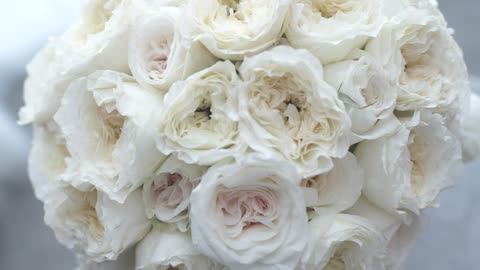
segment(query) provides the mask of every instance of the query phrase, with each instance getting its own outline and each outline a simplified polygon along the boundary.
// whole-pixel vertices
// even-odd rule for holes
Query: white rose
[[[376,140],[362,142],[355,148],[355,154],[360,165],[365,170],[365,182],[363,193],[368,199],[389,212],[405,216],[410,211],[416,213],[427,207],[435,206],[437,195],[444,189],[452,184],[454,175],[462,165],[460,145],[457,140],[447,128],[442,125],[442,118],[438,115],[423,114],[422,121],[414,126],[410,131],[403,126],[395,135],[383,137]]]
[[[381,252],[382,244],[384,240],[380,231],[372,224],[368,220],[358,216],[343,214],[337,214],[333,216],[321,216],[315,215],[309,223],[309,243],[302,260],[302,267],[308,270],[320,269],[329,270],[337,270],[341,269],[350,270],[360,270],[379,269],[374,267],[378,262]]]
[[[291,18],[286,31],[286,35],[288,39],[294,47],[307,49],[320,59],[322,63],[326,64],[342,60],[355,48],[362,49],[369,37],[376,37],[385,21],[385,19],[381,13],[382,0],[364,0],[360,1],[350,0],[327,0],[323,1],[301,0],[296,0],[292,7]]]
[[[460,49],[452,37],[452,31],[447,28],[442,17],[428,9],[417,9],[410,7],[392,20],[393,33],[383,34],[391,37],[385,39],[382,34],[377,40],[372,40],[373,44],[387,40],[390,47],[392,36],[396,41],[393,52],[394,62],[389,64],[396,69],[398,80],[399,94],[397,105],[397,110],[415,110],[419,108],[426,108],[438,113],[455,113],[463,103],[463,101],[469,90],[468,85],[467,72],[462,53]],[[374,47],[377,45],[369,45]]]
[[[138,82],[146,87],[153,87],[166,92],[174,82],[185,78],[195,72],[205,68],[215,63],[215,59],[201,43],[189,40],[188,36],[182,32],[181,21],[182,14],[178,8],[164,8],[154,12],[144,14],[145,18],[141,19],[142,23],[137,27],[133,29],[129,44],[129,63],[130,69],[133,75]]]
[[[303,179],[301,183],[307,207],[313,207],[317,213],[321,214],[326,213],[337,213],[351,207],[357,200],[360,197],[363,184],[363,171],[358,165],[355,157],[352,153],[348,153],[343,159],[334,160],[334,168],[330,171],[316,176]]]
[[[136,246],[136,270],[219,270],[223,268],[215,263],[194,248],[190,235],[176,231],[167,231],[159,229],[154,229]]]
[[[188,5],[188,12],[186,16],[190,16],[193,29],[192,37],[196,40],[201,41],[213,54],[222,59],[241,60],[246,56],[253,55],[268,48],[280,39],[284,31],[284,21],[289,9],[291,0],[266,0],[262,1],[250,0],[191,0]]]
[[[252,156],[247,156],[242,162],[223,166],[214,166],[210,168],[197,187],[193,191],[191,199],[191,224],[193,243],[203,253],[233,270],[238,269],[293,269],[298,262],[307,241],[307,216],[302,192],[298,185],[301,178],[290,164],[282,161],[262,160]]]
[[[232,117],[237,118],[240,123],[241,134],[252,149],[269,157],[286,159],[294,164],[303,177],[315,176],[331,169],[333,165],[332,158],[342,158],[347,153],[349,145],[349,129],[351,124],[342,102],[338,99],[336,90],[326,83],[323,79],[322,65],[307,50],[298,50],[284,46],[278,46],[269,51],[262,53],[251,58],[247,58],[239,68],[240,74],[244,82],[232,91],[232,100],[231,111]]]
[[[363,197],[355,205],[355,206],[348,210],[348,213],[366,218],[378,228],[379,228],[385,237],[385,241],[383,247],[385,256],[379,262],[387,270],[395,270],[406,269],[404,266],[409,255],[414,245],[416,238],[424,223],[421,217],[412,215],[409,224],[405,224],[401,219],[389,214],[382,209],[375,206]]]
[[[130,19],[128,14],[127,1],[111,0],[91,0],[87,5],[79,20],[60,38],[51,39],[47,47],[40,51],[28,67],[28,76],[24,92],[25,105],[19,112],[20,123],[25,124],[32,122],[41,123],[50,120],[58,108],[63,94],[71,81],[80,77],[85,76],[96,70],[105,69],[115,70],[121,72],[128,72],[127,50],[128,40],[128,23]]]
[[[356,143],[363,140],[369,140],[376,139],[388,134],[392,134],[398,128],[399,122],[395,117],[393,113],[396,104],[397,90],[391,75],[384,71],[379,63],[377,63],[373,57],[367,54],[357,52],[356,60],[349,60],[325,66],[325,80],[331,85],[338,89],[340,98],[345,102],[348,112],[352,121],[352,144]]]
[[[78,264],[76,270],[131,270],[135,268],[135,248],[131,248],[119,255],[117,259],[113,261],[96,262],[88,259],[83,256],[77,256],[77,260]]]
[[[154,139],[144,131],[143,127],[150,115],[161,108],[162,100],[156,93],[140,87],[130,76],[112,71],[99,71],[86,78],[82,78],[72,83],[62,100],[61,107],[55,115],[55,120],[58,124],[66,141],[66,146],[71,155],[67,162],[67,170],[63,176],[63,180],[84,191],[90,191],[94,187],[106,193],[110,198],[119,202],[123,202],[130,192],[138,188],[146,178],[151,176],[166,157],[156,149]]]
[[[79,253],[83,254],[92,260],[99,262],[107,260],[116,260],[118,255],[141,240],[151,227],[151,223],[145,216],[142,202],[141,191],[136,191],[130,194],[123,204],[112,201],[103,193],[94,191],[90,192],[82,192],[71,187],[66,187],[55,193],[55,199],[44,204],[46,224],[52,228],[59,242]]]
[[[168,223],[176,224],[180,231],[187,231],[190,203],[190,195],[193,189],[200,180],[207,168],[196,165],[187,164],[177,159],[174,155],[170,155],[153,177],[146,181],[143,186],[143,197],[146,208],[147,217],[151,218],[155,217],[159,220]]]
[[[480,156],[480,125],[479,127],[480,119],[480,97],[476,94],[472,94],[470,98],[470,106],[469,110],[466,114],[465,117],[461,123],[460,134],[460,139],[462,144],[463,156],[464,160],[469,161],[476,159]]]
[[[240,140],[238,124],[227,115],[227,108],[228,94],[238,81],[235,68],[232,63],[228,62],[220,62],[209,68],[192,75],[186,80],[175,83],[165,97],[164,101],[165,105],[162,111],[151,126],[155,128],[157,133],[157,146],[164,154],[176,153],[178,158],[186,162],[204,165],[209,165],[221,160],[239,155],[247,149],[246,144]]]

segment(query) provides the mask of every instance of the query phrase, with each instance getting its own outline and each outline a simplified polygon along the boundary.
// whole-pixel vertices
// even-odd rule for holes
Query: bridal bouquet
[[[58,240],[77,254],[80,269],[151,270],[264,269],[391,270],[400,269],[422,223],[422,210],[438,206],[437,198],[440,192],[451,185],[462,164],[480,153],[480,99],[470,94],[466,67],[460,50],[434,0],[90,0],[78,21],[62,36],[50,39],[29,65],[24,95],[25,105],[19,112],[20,124],[33,124],[34,138],[29,160],[29,172],[36,196],[44,205],[46,224],[52,228]]]

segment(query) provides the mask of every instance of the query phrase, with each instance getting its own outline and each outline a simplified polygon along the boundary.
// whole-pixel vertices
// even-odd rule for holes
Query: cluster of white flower
[[[466,159],[475,157],[480,151],[478,98],[471,98],[463,56],[434,0],[90,0],[79,21],[60,37],[52,38],[28,67],[28,78],[25,84],[25,105],[19,113],[21,124],[33,123],[34,139],[29,162],[29,171],[36,195],[45,205],[45,221],[54,231],[58,240],[78,254],[80,269],[192,270],[225,269],[256,269],[395,270],[401,268],[421,222],[421,210],[437,205],[438,193],[452,184],[455,174]],[[470,100],[475,101],[471,116],[468,109]]]

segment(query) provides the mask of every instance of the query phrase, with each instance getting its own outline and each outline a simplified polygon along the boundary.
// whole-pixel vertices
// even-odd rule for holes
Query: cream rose
[[[246,144],[240,139],[238,123],[232,120],[227,113],[227,103],[229,93],[234,85],[238,83],[238,79],[235,68],[232,63],[228,62],[220,62],[209,68],[192,75],[186,80],[175,83],[165,97],[165,106],[151,125],[155,129],[158,148],[165,154],[175,153],[179,159],[189,163],[205,165],[210,165],[221,160],[241,155],[246,149]]]
[[[27,124],[32,122],[43,123],[50,120],[58,108],[63,94],[72,80],[85,76],[99,69],[108,69],[123,72],[128,72],[127,54],[128,34],[128,24],[132,20],[127,11],[128,1],[112,0],[93,0],[88,2],[79,20],[62,36],[58,38],[51,39],[47,47],[40,51],[28,67],[28,78],[25,86],[24,95],[25,105],[19,112],[20,123]]]
[[[198,183],[206,170],[206,168],[196,165],[187,164],[175,158],[172,154],[162,165],[155,175],[145,182],[143,186],[143,197],[146,208],[147,217],[151,218],[155,217],[159,220],[163,222],[175,224],[181,232],[185,232],[188,228],[190,201],[190,196],[193,189]]]
[[[249,156],[241,162],[228,165],[212,166],[192,193],[191,202],[191,224],[193,243],[200,251],[231,269],[245,269],[246,267],[254,269],[293,269],[298,262],[307,241],[307,217],[302,192],[298,185],[300,181],[300,177],[289,163],[270,160],[263,160],[253,156]]]
[[[151,223],[144,214],[141,192],[137,191],[131,193],[123,204],[112,201],[103,193],[94,191],[88,192],[83,192],[71,187],[65,187],[56,194],[55,198],[44,204],[46,224],[52,228],[58,240],[63,244],[79,253],[83,254],[92,260],[99,262],[107,260],[116,260],[118,255],[141,240],[151,227]]]
[[[129,43],[129,64],[132,74],[139,83],[146,87],[153,87],[166,92],[175,81],[184,79],[193,73],[214,64],[216,60],[202,44],[197,41],[192,41],[186,32],[182,30],[181,13],[179,8],[164,8],[154,11],[145,10],[145,18],[141,18],[141,22],[132,32]]]
[[[379,229],[380,229],[385,238],[383,245],[383,257],[379,262],[382,267],[381,269],[396,270],[406,269],[405,264],[409,254],[412,249],[420,229],[424,226],[424,222],[420,216],[410,215],[408,224],[405,223],[400,219],[371,204],[367,199],[361,198],[352,208],[347,211],[348,213],[366,218]]]
[[[319,216],[315,215],[309,222],[309,243],[302,260],[302,268],[309,270],[323,269],[326,270],[337,270],[341,269],[350,270],[357,270],[380,269],[376,267],[382,254],[382,244],[384,240],[380,231],[366,219],[358,216],[343,214],[337,214],[331,217],[329,216]]]
[[[304,197],[306,202],[306,206],[314,208],[318,214],[333,213],[337,213],[349,208],[355,203],[360,196],[363,184],[363,171],[358,165],[355,156],[349,152],[345,157],[334,161],[334,166],[332,170],[326,173],[321,174],[317,176],[302,179],[301,186],[304,192]]]
[[[286,36],[293,46],[297,48],[304,48],[309,50],[325,64],[342,60],[355,48],[361,49],[370,37],[375,37],[379,32],[382,26],[386,20],[381,12],[382,1],[376,0],[364,0],[360,1],[352,0],[327,0],[323,1],[309,0],[295,0],[291,12],[291,18],[286,31]]]
[[[63,176],[67,167],[66,161],[71,157],[55,123],[50,122],[41,126],[34,126],[34,145],[31,152],[29,162],[29,173],[32,178],[33,187],[38,198],[43,201],[45,213],[45,223],[52,228],[59,242],[81,254],[85,260],[99,262],[107,260],[116,260],[118,255],[141,240],[151,227],[151,223],[144,214],[141,191],[134,191],[127,197],[123,204],[110,200],[104,193],[95,191],[84,192],[74,188],[63,181]]]
[[[401,67],[398,76],[399,94],[397,105],[397,110],[415,110],[419,108],[425,108],[441,114],[455,113],[463,103],[463,101],[469,90],[468,85],[468,75],[461,50],[451,36],[452,31],[446,28],[446,24],[441,17],[429,10],[409,8],[394,19],[394,34],[397,41],[397,47],[395,51],[397,61],[395,65]]]
[[[436,196],[444,189],[452,184],[454,176],[462,165],[460,144],[450,131],[442,123],[442,118],[438,115],[425,114],[419,123],[410,123],[411,127],[402,127],[396,134],[380,138],[376,140],[361,142],[354,151],[359,163],[365,172],[365,182],[363,193],[367,198],[378,206],[392,213],[405,217],[410,212],[418,213],[422,209],[436,205]]]
[[[209,259],[194,248],[190,235],[181,232],[164,230],[157,228],[151,231],[136,247],[136,265],[135,270],[219,270],[224,268]]]
[[[396,103],[397,93],[397,89],[391,74],[385,71],[377,61],[371,55],[359,51],[351,55],[357,60],[348,60],[325,66],[325,78],[328,83],[338,89],[340,98],[345,102],[349,115],[352,121],[352,134],[351,143],[353,144],[363,140],[370,140],[379,138],[386,135],[394,133],[400,124],[393,113]]]
[[[284,46],[278,46],[271,50],[245,60],[239,69],[241,78],[245,81],[232,91],[231,115],[240,122],[241,135],[251,148],[269,157],[286,159],[293,163],[303,177],[315,176],[331,169],[333,165],[332,158],[342,158],[347,152],[349,145],[349,129],[351,124],[342,102],[338,99],[336,90],[326,83],[323,79],[322,65],[307,50],[298,50]]]
[[[143,128],[149,116],[162,106],[162,99],[154,92],[141,88],[130,76],[112,71],[99,71],[86,78],[82,78],[72,83],[62,100],[61,107],[55,115],[55,120],[58,124],[66,142],[66,147],[72,156],[67,161],[67,169],[62,178],[72,185],[84,191],[90,191],[95,188],[104,192],[112,199],[122,203],[130,192],[138,188],[146,178],[150,177],[166,157],[156,149],[154,140]]]
[[[188,12],[186,16],[191,17],[192,33],[192,37],[201,42],[216,56],[223,59],[237,60],[241,60],[246,56],[254,55],[268,48],[280,39],[284,31],[284,22],[292,0],[266,0],[262,1],[250,0],[191,0],[188,5]]]

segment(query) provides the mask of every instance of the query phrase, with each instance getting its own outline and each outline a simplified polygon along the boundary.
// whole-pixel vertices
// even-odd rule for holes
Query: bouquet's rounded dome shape
[[[29,159],[29,173],[35,195],[44,205],[46,224],[51,227],[59,242],[77,253],[79,269],[192,270],[230,269],[275,270],[381,270],[401,268],[414,242],[425,209],[437,206],[440,192],[453,184],[457,173],[464,163],[480,155],[480,98],[470,93],[466,66],[461,51],[434,0],[89,0],[78,21],[64,34],[49,41],[28,66],[24,92],[25,104],[19,112],[19,123],[33,125],[33,143]]]

